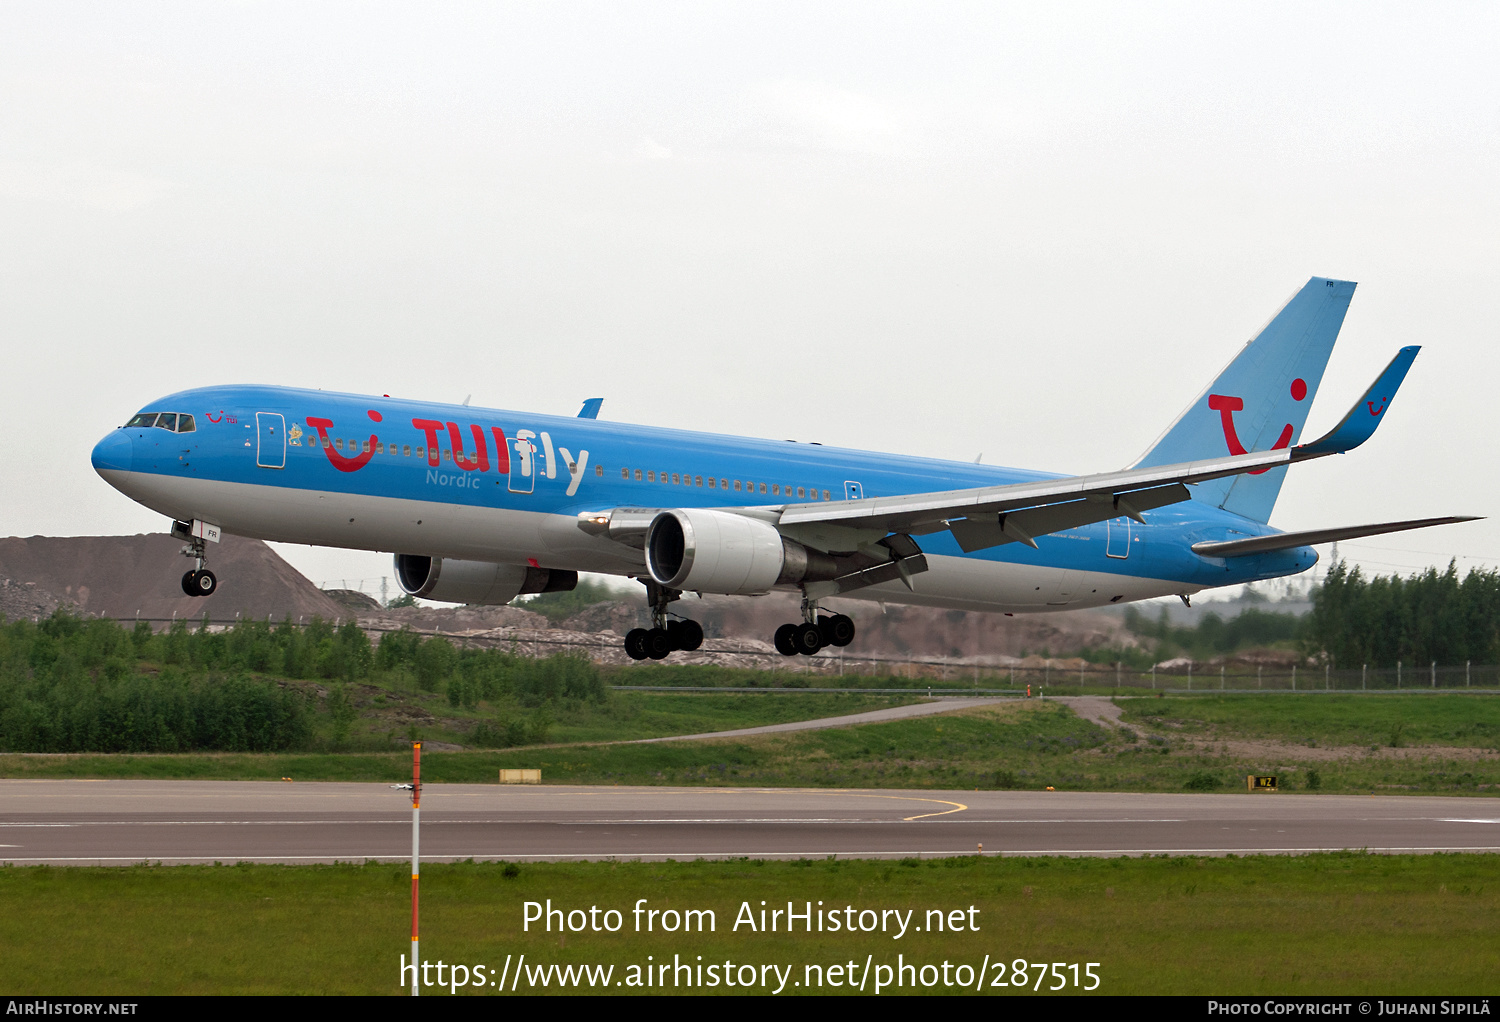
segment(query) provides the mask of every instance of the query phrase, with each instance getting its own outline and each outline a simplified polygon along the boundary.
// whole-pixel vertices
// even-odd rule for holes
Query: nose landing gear
[[[187,541],[180,551],[182,555],[191,559],[194,563],[194,568],[183,575],[181,581],[181,588],[185,595],[195,597],[212,595],[217,589],[217,579],[213,572],[206,568],[206,547],[207,539],[203,536],[194,534],[197,530],[184,523],[174,522],[172,532],[173,536]],[[217,535],[216,528],[213,535]]]
[[[196,569],[185,573],[182,577],[181,584],[183,592],[189,596],[208,596],[213,594],[217,587],[217,579],[213,572],[206,569]]]

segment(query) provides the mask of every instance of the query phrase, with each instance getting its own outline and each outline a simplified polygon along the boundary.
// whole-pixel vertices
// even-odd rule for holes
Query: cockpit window
[[[157,418],[157,413],[142,413],[136,415],[127,423],[125,428],[136,428],[134,427],[148,428],[154,425]]]
[[[171,431],[175,431],[177,417],[175,413],[164,413],[160,415],[156,424],[158,428],[162,428]]]
[[[182,433],[191,432],[195,431],[195,426],[194,417],[189,414],[178,414],[177,432]]]

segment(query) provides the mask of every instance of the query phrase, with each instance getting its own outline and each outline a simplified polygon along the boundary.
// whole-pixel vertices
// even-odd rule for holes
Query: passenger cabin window
[[[642,481],[642,470],[636,469],[634,472],[634,477],[635,481]]]
[[[695,476],[695,485],[700,488],[703,486],[703,477],[699,476]]]
[[[136,415],[127,423],[125,428],[148,428],[153,426],[158,416],[158,413],[142,413]]]
[[[596,476],[601,478],[604,474],[604,471],[602,465],[596,465]]]
[[[708,488],[716,488],[716,479],[713,477],[709,477],[707,482]]]
[[[655,474],[654,470],[647,470],[647,481],[655,482]]]
[[[766,484],[762,483],[759,486],[759,493],[764,495],[767,491],[767,487]]]
[[[780,489],[779,484],[772,484],[771,489],[771,493],[774,495],[779,495]]]
[[[825,502],[831,499],[829,490],[822,490],[822,498]]]
[[[160,415],[156,424],[158,428],[162,428],[169,431],[175,431],[177,417],[175,413],[164,413]]]
[[[193,416],[189,414],[179,414],[178,419],[177,432],[182,433],[195,432],[195,421]]]
[[[797,487],[797,498],[805,498],[805,491],[803,487]]]
[[[411,454],[411,449],[409,445],[402,445],[402,450],[403,456],[409,457]]]
[[[343,438],[335,438],[334,445],[337,449],[342,450],[343,448]]]
[[[741,490],[742,486],[741,481],[735,479],[734,484],[734,490],[737,492]]]

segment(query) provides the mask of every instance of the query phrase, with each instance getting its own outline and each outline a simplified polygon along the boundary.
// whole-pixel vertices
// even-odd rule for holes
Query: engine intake
[[[784,538],[775,527],[758,519],[710,509],[677,509],[660,512],[652,522],[646,538],[646,560],[649,573],[656,582],[668,588],[733,595],[753,595],[768,592],[772,587],[835,577],[837,572],[833,557]]]
[[[401,589],[409,595],[434,601],[478,605],[505,605],[520,595],[574,590],[578,582],[578,572],[508,564],[448,559],[420,555],[396,554],[394,560],[396,576]]]

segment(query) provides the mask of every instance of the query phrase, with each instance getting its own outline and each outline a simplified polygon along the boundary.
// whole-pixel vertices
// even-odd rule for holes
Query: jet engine
[[[838,574],[834,558],[783,537],[774,526],[755,518],[709,509],[692,508],[663,511],[653,519],[646,536],[646,562],[651,578],[667,588],[732,595],[752,595],[768,592],[773,586],[833,578]]]
[[[520,595],[574,590],[578,582],[578,572],[508,564],[459,560],[407,554],[396,554],[394,559],[397,581],[406,594],[435,601],[476,605],[504,605]]]

